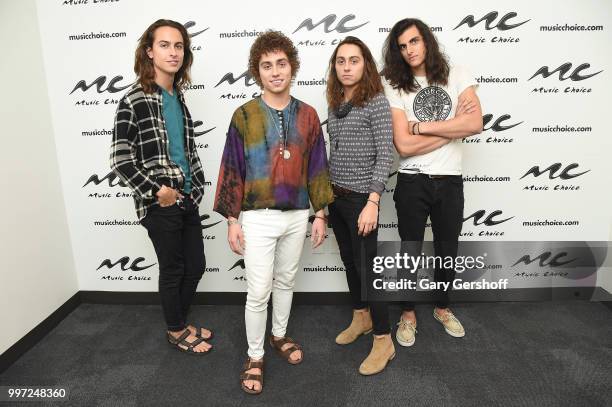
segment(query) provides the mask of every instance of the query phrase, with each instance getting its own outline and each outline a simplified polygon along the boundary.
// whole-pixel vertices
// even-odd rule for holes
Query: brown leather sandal
[[[287,336],[281,339],[275,340],[273,335],[270,335],[269,340],[270,345],[284,358],[288,361],[287,362],[293,365],[296,365],[302,362],[304,358],[304,352],[301,346],[292,338]],[[296,352],[294,351],[300,350],[302,354],[299,360],[292,360],[290,357],[291,353]],[[293,345],[284,350],[282,349],[284,345],[289,343]]]
[[[176,338],[168,332],[167,337],[168,342],[179,350],[179,351],[193,355],[204,355],[208,354],[212,351],[212,347],[207,351],[198,352],[193,349],[205,340],[201,338],[198,338],[192,342],[188,342],[186,339],[191,333],[190,329],[186,329],[180,337]]]
[[[213,339],[214,335],[213,331],[207,328],[203,327],[199,327],[194,324],[186,324],[186,326],[193,326],[195,329],[196,330],[195,335],[197,338],[200,338],[206,341]],[[202,329],[205,329],[209,331],[210,333],[211,334],[207,337],[204,337],[202,334]]]
[[[263,390],[263,383],[264,363],[264,359],[258,360],[252,360],[249,356],[243,368],[243,372],[241,373],[240,378],[241,388],[247,393],[256,395],[261,393]],[[247,387],[243,381],[248,380],[256,381],[261,385],[259,390],[252,389]],[[258,368],[261,370],[261,374],[257,374],[247,373],[247,371],[254,368]]]

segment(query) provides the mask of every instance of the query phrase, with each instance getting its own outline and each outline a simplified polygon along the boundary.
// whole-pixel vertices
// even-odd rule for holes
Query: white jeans
[[[283,211],[267,209],[243,211],[242,226],[245,242],[245,252],[244,256],[247,282],[247,295],[245,311],[246,334],[249,348],[248,355],[252,358],[258,359],[264,356],[264,346],[267,317],[267,306],[271,292],[273,292],[272,299],[272,334],[278,337],[284,337],[290,313],[295,279],[306,235],[309,213],[308,209]]]

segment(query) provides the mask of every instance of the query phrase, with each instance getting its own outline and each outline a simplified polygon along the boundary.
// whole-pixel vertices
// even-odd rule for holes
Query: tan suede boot
[[[363,375],[374,375],[384,370],[388,362],[392,360],[395,356],[395,348],[392,340],[390,334],[382,336],[374,336],[372,349],[369,355],[362,363],[359,368],[359,373]]]
[[[350,326],[338,335],[335,340],[337,344],[344,345],[352,343],[361,335],[370,333],[372,330],[372,319],[369,310],[353,310],[353,318]]]

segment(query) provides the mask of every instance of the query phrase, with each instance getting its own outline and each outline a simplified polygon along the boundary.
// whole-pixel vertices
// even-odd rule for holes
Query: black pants
[[[459,235],[461,231],[463,220],[464,197],[463,192],[463,180],[460,175],[437,178],[432,178],[425,174],[407,174],[399,173],[394,198],[397,213],[399,234],[402,241],[402,247],[411,255],[420,255],[423,241],[427,218],[430,217],[434,239],[434,245],[435,255],[444,258],[450,255],[453,259],[457,256]],[[455,275],[455,269],[441,267],[437,261],[434,276],[435,281],[453,282]],[[447,290],[434,290],[434,299],[436,307],[447,308],[449,303]],[[414,309],[414,302],[403,302],[403,309],[407,311]]]
[[[388,304],[384,302],[372,302],[368,303],[361,300],[361,281],[362,273],[372,273],[373,260],[377,253],[377,228],[365,237],[358,235],[358,218],[367,201],[369,194],[353,192],[347,195],[337,197],[333,203],[329,205],[329,221],[333,229],[339,247],[340,255],[346,270],[346,277],[353,304],[353,309],[364,309],[369,307],[373,323],[373,332],[377,335],[390,334],[388,311]],[[362,264],[362,247],[365,251],[365,264]]]
[[[169,207],[154,206],[140,223],[147,229],[155,250],[159,266],[159,290],[165,319],[168,331],[179,331],[185,328],[187,314],[196,289],[205,269],[205,259],[201,225],[198,208],[189,197],[185,197],[180,207],[176,204]]]

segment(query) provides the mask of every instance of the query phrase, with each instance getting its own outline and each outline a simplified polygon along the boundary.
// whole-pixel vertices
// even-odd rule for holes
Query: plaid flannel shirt
[[[181,168],[169,158],[169,140],[162,113],[162,96],[160,88],[150,94],[145,94],[140,85],[136,84],[121,98],[116,112],[110,156],[110,167],[127,186],[133,191],[136,210],[139,219],[143,219],[151,206],[158,204],[155,193],[164,185],[178,190],[182,189],[185,178]],[[205,180],[201,162],[198,156],[194,136],[193,121],[185,104],[183,94],[178,92],[179,99],[182,106],[183,114],[186,158],[190,165],[192,181],[191,197],[196,204],[200,203],[203,197]]]

